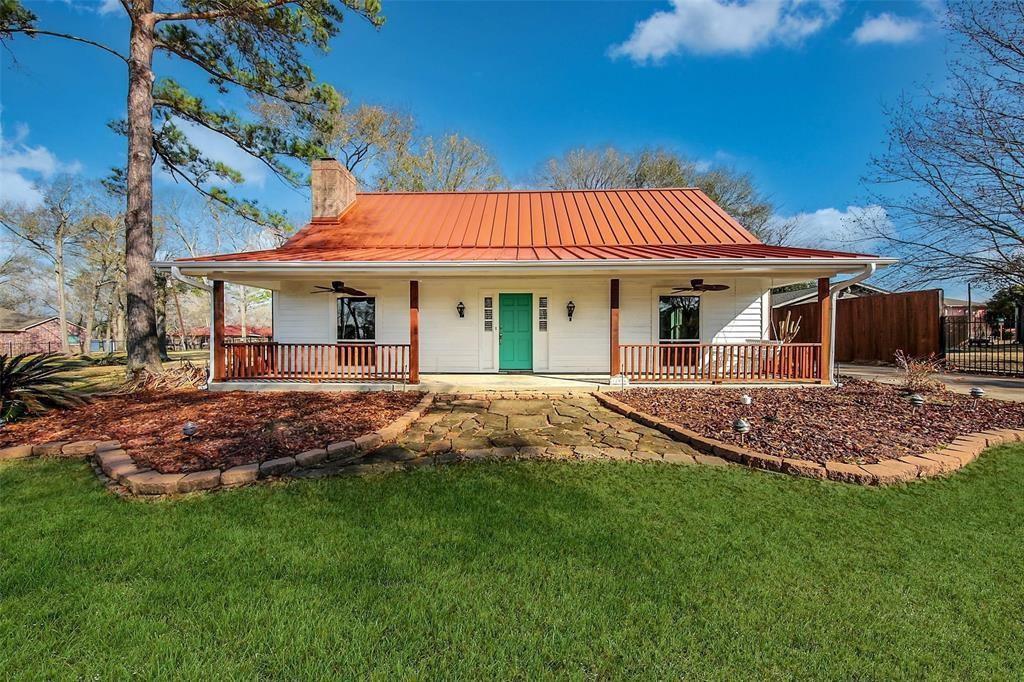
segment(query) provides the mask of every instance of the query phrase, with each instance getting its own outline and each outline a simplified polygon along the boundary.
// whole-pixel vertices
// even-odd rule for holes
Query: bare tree
[[[960,49],[950,63],[946,86],[903,98],[890,112],[891,126],[888,152],[873,159],[874,173],[868,179],[873,200],[885,209],[887,217],[867,216],[858,227],[870,238],[880,238],[899,254],[910,277],[923,281],[968,280],[995,287],[1024,284],[1024,1],[994,3],[957,2],[948,7],[944,22]]]
[[[483,146],[456,133],[451,133],[436,141],[429,136],[394,149],[385,156],[385,168],[378,179],[377,188],[382,191],[456,191],[496,189],[505,184],[505,180],[492,157]]]
[[[749,230],[767,243],[784,244],[795,227],[792,221],[784,221],[775,217],[774,207],[756,188],[750,175],[725,168],[700,169],[696,163],[668,150],[660,148],[646,148],[632,154],[612,147],[602,149],[580,148],[571,150],[559,158],[548,159],[535,180],[537,185],[554,189],[590,189],[698,187]]]
[[[56,297],[56,308],[59,318],[62,352],[70,353],[67,316],[68,310],[66,295],[68,263],[71,253],[79,247],[86,227],[82,213],[84,202],[82,187],[68,176],[60,176],[51,182],[37,186],[43,196],[41,205],[34,208],[9,203],[0,208],[0,223],[8,232],[21,241],[36,255],[52,266]]]

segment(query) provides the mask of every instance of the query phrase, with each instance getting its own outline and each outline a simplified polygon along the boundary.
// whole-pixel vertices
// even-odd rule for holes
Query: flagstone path
[[[337,473],[368,473],[390,465],[409,467],[464,461],[514,459],[656,461],[678,464],[726,465],[725,460],[699,453],[689,446],[603,407],[589,393],[567,393],[562,395],[512,394],[437,395],[432,407],[394,443],[383,446],[359,458],[358,464],[351,461],[295,473],[303,478],[331,475],[333,468],[346,469]]]

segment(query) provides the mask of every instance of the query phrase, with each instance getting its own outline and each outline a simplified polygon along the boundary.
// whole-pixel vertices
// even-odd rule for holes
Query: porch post
[[[620,282],[618,278],[610,280],[610,376],[614,377],[621,374],[619,342],[620,312],[620,293],[619,288]]]
[[[210,339],[211,344],[212,360],[211,376],[213,381],[223,381],[225,373],[225,349],[224,345],[225,333],[225,296],[224,281],[214,279],[212,291],[213,305],[212,326]]]
[[[831,383],[831,360],[833,352],[832,326],[833,302],[830,293],[830,281],[828,277],[818,278],[817,300],[819,307],[819,319],[821,350],[820,356],[819,375],[818,379],[822,383]]]
[[[409,367],[409,382],[412,384],[419,384],[419,292],[418,281],[414,280],[410,280],[409,285],[409,300],[410,344]]]

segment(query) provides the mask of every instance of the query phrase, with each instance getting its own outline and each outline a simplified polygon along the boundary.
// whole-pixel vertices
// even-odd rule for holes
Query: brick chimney
[[[311,178],[312,196],[312,219],[335,219],[351,206],[356,200],[356,194],[358,187],[356,179],[346,168],[335,159],[331,158],[322,158],[313,161]]]

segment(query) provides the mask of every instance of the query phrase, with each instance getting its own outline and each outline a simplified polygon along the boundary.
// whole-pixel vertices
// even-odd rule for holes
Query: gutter
[[[830,342],[831,346],[829,356],[830,361],[829,372],[830,379],[835,383],[835,336],[838,296],[842,291],[871,277],[877,270],[878,263],[872,262],[866,265],[863,271],[850,278],[832,285],[829,290],[829,295],[831,299],[830,310]]]
[[[237,270],[250,271],[279,269],[291,271],[320,270],[326,271],[351,270],[456,270],[464,272],[473,269],[512,269],[556,267],[562,269],[593,268],[614,270],[625,267],[640,269],[672,267],[683,268],[733,267],[744,266],[752,269],[775,268],[805,269],[809,267],[859,267],[895,264],[897,259],[867,258],[791,258],[779,259],[757,258],[663,259],[552,260],[504,261],[155,261],[152,265],[156,268],[185,268],[191,270],[212,270],[216,271]]]

